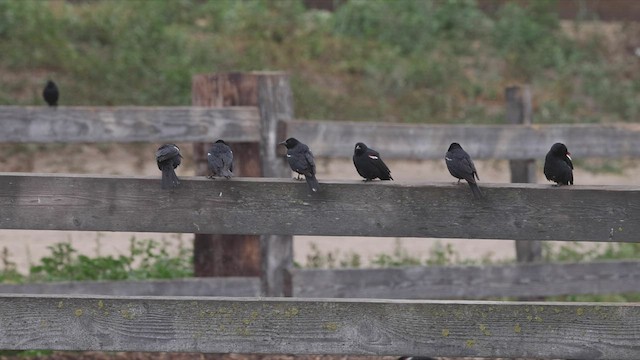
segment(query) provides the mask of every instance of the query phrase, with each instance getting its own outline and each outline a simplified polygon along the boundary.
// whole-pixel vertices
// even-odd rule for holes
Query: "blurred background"
[[[585,123],[636,122],[639,114],[640,61],[640,2],[629,0],[543,0],[521,1],[475,0],[393,1],[338,0],[176,0],[172,1],[30,0],[0,0],[0,105],[45,105],[40,93],[47,79],[54,79],[60,89],[60,106],[191,106],[191,79],[194,74],[232,71],[281,70],[290,72],[296,118],[407,123],[488,124],[505,122],[504,88],[511,85],[530,85],[533,94],[533,123]],[[191,275],[191,235],[18,231],[0,231],[0,280],[10,282],[63,279],[176,277]],[[321,267],[514,262],[514,247],[511,241],[470,241],[415,239],[351,239],[295,237],[295,260],[299,266]],[[153,155],[159,144],[0,144],[0,172],[52,172],[159,176]],[[574,153],[576,184],[636,184],[640,169],[635,159],[582,159]],[[634,244],[612,245],[565,244],[545,247],[545,258],[555,260],[640,257],[640,248]],[[442,161],[388,161],[395,181],[453,181]],[[359,179],[351,161],[318,159],[319,179]],[[482,183],[509,182],[508,161],[476,161]],[[187,161],[178,169],[178,176],[193,176],[190,144],[179,144]],[[545,182],[539,159],[537,182]]]

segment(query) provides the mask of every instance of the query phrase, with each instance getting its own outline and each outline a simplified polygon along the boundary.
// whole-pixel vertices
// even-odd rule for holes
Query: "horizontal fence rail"
[[[467,186],[458,186],[451,183],[409,184],[394,182],[321,182],[319,193],[311,195],[305,183],[289,179],[255,178],[239,178],[228,180],[197,178],[183,179],[179,188],[169,191],[160,189],[160,178],[106,176],[0,173],[0,229],[167,232],[188,233],[300,235],[467,238],[480,239],[609,241],[640,242],[640,188],[625,186],[584,186],[556,187],[549,185],[519,184],[481,185],[486,198],[474,201]]]
[[[229,297],[260,296],[260,280],[256,277],[204,277],[200,278],[192,278],[168,280],[120,281],[82,281],[47,283],[11,284],[0,284],[0,294],[53,294],[76,295],[101,295],[124,296],[225,296]]]
[[[293,136],[308,144],[317,157],[351,158],[355,142],[364,142],[379,151],[384,158],[421,160],[442,158],[451,142],[460,142],[474,159],[520,159],[543,158],[553,142],[565,142],[576,158],[640,156],[640,145],[636,140],[640,135],[640,125],[620,123],[612,124],[498,125],[443,125],[294,120],[283,122],[282,132],[274,135],[283,138]],[[0,142],[29,142],[42,143],[65,142],[145,142],[155,141],[204,142],[222,138],[229,142],[260,142],[260,115],[257,107],[231,107],[221,108],[199,107],[58,107],[34,106],[28,107],[0,106],[0,120],[3,125]]]
[[[459,142],[473,159],[543,159],[553,143],[562,142],[566,144],[573,156],[577,159],[593,157],[610,158],[640,156],[640,124],[579,124],[545,125],[439,125],[391,124],[387,123],[295,120],[286,123],[286,135],[295,137],[308,145],[316,157],[339,158],[352,158],[355,142],[362,142],[375,149],[386,159],[410,159],[415,160],[442,159],[451,142]]]
[[[523,264],[519,265],[410,267],[377,269],[294,269],[289,273],[295,297],[406,299],[478,299],[494,297],[533,297],[578,294],[606,294],[640,292],[640,261],[608,261],[606,262]],[[0,284],[0,293],[88,295],[141,296],[229,296],[236,297],[260,295],[260,283],[258,277],[219,277],[215,278],[191,278],[167,280],[125,281],[93,281],[17,284]]]
[[[579,294],[606,294],[632,292],[640,292],[640,262],[635,261],[601,262],[561,264],[552,263],[491,266],[408,267],[384,269],[296,269],[292,271],[293,294],[297,297],[370,298],[419,299],[475,299],[493,297],[531,297]]]
[[[0,142],[27,142],[42,143],[65,142],[140,142],[163,141],[186,142],[211,142],[221,138],[231,142],[251,142],[260,140],[260,116],[257,107],[235,107],[219,108],[197,107],[135,107],[131,106],[121,107],[34,107],[0,106],[0,121],[2,128],[0,135]]]
[[[456,302],[385,300],[288,299],[133,297],[0,295],[0,348],[11,350],[35,349],[70,350],[248,353],[391,355],[415,354],[441,356],[514,357],[594,359],[637,359],[640,355],[640,304],[580,303]]]

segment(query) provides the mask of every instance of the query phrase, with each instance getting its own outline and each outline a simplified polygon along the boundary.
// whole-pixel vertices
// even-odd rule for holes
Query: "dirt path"
[[[156,146],[137,144],[113,146],[99,145],[49,146],[27,146],[19,153],[9,154],[0,163],[0,171],[8,171],[147,175],[160,175],[152,158]],[[493,260],[514,258],[514,246],[511,240],[478,240],[354,237],[356,238],[297,236],[294,242],[295,262],[306,264],[308,255],[313,254],[313,243],[323,253],[330,251],[338,254],[338,258],[350,253],[359,253],[365,265],[377,254],[393,252],[398,243],[412,256],[426,258],[435,244],[451,244],[461,259],[478,259],[490,256]],[[176,239],[182,239],[184,244],[191,246],[191,234],[130,233],[0,230],[0,248],[7,247],[13,260],[21,271],[26,271],[31,263],[48,254],[47,247],[57,242],[70,241],[76,249],[85,254],[116,254],[127,253],[130,238],[165,240],[177,244]],[[397,182],[415,182],[426,181],[449,182],[453,181],[442,161],[387,161]],[[593,174],[577,168],[575,172],[577,184],[633,184],[640,173],[640,167],[632,163],[622,174]],[[360,180],[351,162],[346,160],[318,160],[318,177],[320,181],[331,179],[345,179]],[[475,161],[482,183],[504,183],[509,181],[508,163],[504,161]],[[189,176],[194,173],[189,161],[185,161],[183,166],[179,168],[178,175]],[[186,159],[191,159],[190,144],[182,144],[181,148]],[[540,183],[546,183],[540,167],[537,178]],[[0,150],[7,154],[13,148],[2,144]]]

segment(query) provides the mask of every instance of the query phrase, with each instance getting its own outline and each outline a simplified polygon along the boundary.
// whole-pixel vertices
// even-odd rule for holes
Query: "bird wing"
[[[162,146],[156,151],[155,155],[158,162],[161,162],[176,156],[180,156],[180,153],[178,148],[174,145],[169,145],[167,144]]]
[[[472,178],[474,174],[475,176],[479,181],[479,177],[477,171],[475,167],[475,165],[471,158],[467,154],[465,157],[465,158],[468,162],[472,172]]]
[[[223,168],[224,164],[223,159],[214,152],[210,151],[207,155],[207,158],[210,170],[211,170],[217,173]]]
[[[571,169],[574,169],[574,167],[571,159],[566,156],[565,155],[562,159],[564,162],[568,164]]]
[[[316,171],[315,170],[315,164],[314,157],[311,151],[307,149],[304,153],[304,157],[305,159],[307,164],[307,168],[311,175],[315,175]]]
[[[464,179],[468,182],[475,183],[474,175],[475,167],[469,156],[465,153],[457,151],[451,151],[446,153],[445,159],[450,173],[455,177],[460,179]]]
[[[367,154],[367,155],[373,162],[377,168],[386,174],[389,174],[390,172],[389,168],[386,165],[381,158],[379,152],[376,151],[372,149],[368,149]]]

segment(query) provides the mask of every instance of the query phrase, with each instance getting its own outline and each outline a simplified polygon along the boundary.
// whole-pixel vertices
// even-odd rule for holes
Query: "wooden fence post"
[[[278,158],[276,148],[280,140],[277,132],[279,120],[291,120],[293,116],[292,97],[287,74],[279,72],[250,73],[202,74],[193,76],[192,87],[192,105],[217,107],[230,106],[258,106],[261,117],[261,143],[230,143],[234,155],[234,175],[239,176],[260,177],[258,176],[277,177],[289,176],[290,172],[283,157]],[[264,273],[262,286],[265,294],[271,296],[285,295],[282,275],[277,275],[282,267],[289,267],[292,263],[292,238],[279,236],[223,235],[196,234],[194,242],[194,271],[196,276],[258,276]],[[206,153],[210,143],[195,143],[194,154],[197,175],[207,175]]]
[[[514,124],[532,124],[532,95],[529,85],[521,86],[510,86],[505,89],[506,107],[506,117],[507,123]],[[525,160],[510,160],[511,183],[536,183],[536,166],[535,159],[527,159]],[[541,241],[516,241],[516,255],[517,261],[522,263],[540,261],[542,258]]]
[[[262,127],[261,132],[260,155],[262,162],[262,172],[264,177],[290,177],[291,171],[284,156],[279,156],[277,148],[279,142],[286,139],[286,134],[279,132],[285,127],[279,126],[280,122],[293,119],[293,98],[288,75],[284,73],[271,72],[267,73],[256,73],[258,84],[258,102]],[[260,237],[261,269],[261,281],[262,291],[265,296],[292,296],[291,278],[286,275],[286,271],[293,266],[293,236],[264,235]]]

